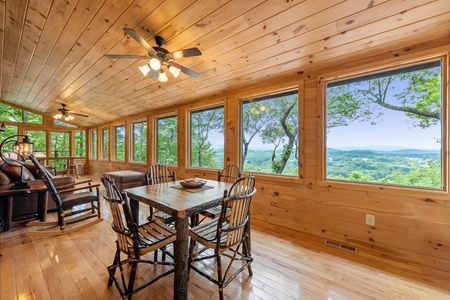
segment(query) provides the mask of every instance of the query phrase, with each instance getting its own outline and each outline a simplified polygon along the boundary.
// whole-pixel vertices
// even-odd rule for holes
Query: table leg
[[[189,268],[188,264],[189,242],[189,233],[188,218],[186,217],[181,219],[177,219],[176,224],[176,228],[177,234],[174,257],[175,263],[174,286],[174,299],[179,300],[188,299],[188,294],[187,290],[188,282]]]
[[[139,225],[139,202],[138,200],[130,199],[130,207],[133,219],[135,223]]]

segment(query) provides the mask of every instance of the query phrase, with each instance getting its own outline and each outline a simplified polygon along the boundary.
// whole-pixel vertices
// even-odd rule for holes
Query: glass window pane
[[[166,117],[157,119],[157,162],[165,164],[177,165],[177,116],[170,116]]]
[[[190,117],[190,166],[217,169],[222,169],[224,165],[224,136],[223,132],[224,128],[224,110],[223,106],[212,108],[191,112]]]
[[[108,128],[103,128],[102,131],[102,159],[108,159],[109,140],[108,133]]]
[[[91,135],[89,136],[91,137],[90,144],[90,150],[91,148],[90,154],[90,158],[95,159],[97,158],[97,130],[94,129],[90,131]]]
[[[333,180],[374,183],[443,189],[442,176],[442,111],[442,61],[434,61],[426,63],[338,81],[327,82],[326,96],[326,178]]]
[[[137,122],[132,124],[132,130],[133,134],[132,139],[133,155],[132,160],[136,162],[146,162],[147,160],[146,156],[147,152],[147,124],[146,120],[141,122]]]
[[[81,157],[85,157],[86,155],[86,131],[84,130],[75,130],[75,156]]]
[[[298,123],[299,119],[298,110],[298,90],[287,92],[259,98],[244,101],[242,107],[242,152],[243,170],[246,172],[255,172],[271,174],[279,174],[293,176],[298,176]]]
[[[70,132],[51,132],[51,157],[66,157],[70,156]],[[52,160],[52,165],[58,170],[64,170],[65,165],[67,161],[63,159],[61,160]]]
[[[122,125],[120,126],[116,126],[115,129],[115,159],[117,160],[121,160],[121,161],[125,160],[125,127],[126,126]]]
[[[26,130],[26,134],[30,136],[31,140],[34,144],[34,148],[33,152],[35,156],[40,157],[45,157],[46,155],[46,149],[47,145],[46,140],[46,131]]]
[[[2,152],[4,156],[4,157],[9,158],[18,159],[18,155],[13,151],[13,147],[15,143],[15,141],[20,140],[17,136],[16,138],[12,138],[6,142],[3,146]],[[5,131],[0,131],[0,143],[4,141],[7,138],[18,134],[18,126],[10,125],[6,125],[5,123]]]
[[[2,116],[2,120],[8,121],[11,122],[23,122],[22,110],[2,103],[0,103],[0,115]]]
[[[24,123],[35,124],[43,124],[43,116],[41,115],[35,114],[27,111],[23,111],[23,119]]]

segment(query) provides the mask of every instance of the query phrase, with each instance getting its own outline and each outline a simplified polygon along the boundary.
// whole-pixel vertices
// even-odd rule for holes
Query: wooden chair
[[[253,260],[251,256],[250,233],[250,217],[249,210],[252,197],[256,193],[255,184],[255,178],[251,175],[239,179],[234,183],[229,192],[225,191],[224,199],[221,208],[221,215],[217,218],[203,223],[191,229],[189,235],[191,238],[189,258],[189,268],[194,270],[212,282],[218,285],[220,298],[223,299],[223,289],[241,272],[247,267],[251,277],[252,273],[251,264]],[[205,267],[205,260],[209,260],[213,263],[216,262],[216,267]],[[225,271],[223,273],[222,264],[227,264]],[[194,250],[196,242],[199,245],[195,253]]]
[[[101,207],[99,193],[99,188],[100,184],[92,184],[92,180],[87,180],[75,183],[70,185],[75,187],[65,189],[65,186],[59,186],[58,190],[53,183],[48,172],[38,161],[35,156],[31,155],[29,157],[38,170],[41,175],[42,180],[46,186],[51,197],[55,201],[57,209],[57,221],[53,221],[45,222],[35,221],[27,223],[28,226],[43,226],[48,227],[44,230],[38,231],[30,231],[25,234],[32,236],[51,236],[64,234],[73,232],[90,227],[102,221],[101,216]],[[96,220],[66,229],[66,225],[88,219],[97,216]],[[58,226],[60,230],[46,230]]]
[[[164,183],[176,181],[176,172],[171,170],[166,165],[162,164],[153,164],[149,169],[148,173],[146,174],[145,178],[147,185],[154,184]],[[170,224],[175,222],[176,218],[166,213],[156,209],[150,206],[150,214],[148,218],[150,221],[154,218],[158,219],[166,224]]]
[[[176,239],[176,230],[155,219],[144,224],[138,226],[132,215],[127,194],[122,194],[115,185],[113,179],[108,175],[102,176],[102,181],[106,189],[104,197],[110,206],[113,219],[112,226],[113,230],[117,233],[116,248],[113,264],[107,268],[109,275],[108,286],[111,286],[114,282],[122,297],[131,299],[132,295],[136,293],[160,279],[174,272],[174,263],[165,261],[161,262],[148,260],[143,258],[144,255],[173,243]],[[161,273],[137,287],[134,287],[137,268],[140,263],[150,264],[157,265],[173,266],[166,271],[164,267],[159,267]],[[120,275],[120,279],[114,275],[119,267]],[[123,264],[130,264],[131,268],[123,268]],[[125,254],[127,257],[121,261],[121,253]]]
[[[240,177],[240,171],[239,167],[235,164],[228,164],[223,170],[219,170],[218,173],[218,181],[221,181],[229,183],[235,183]],[[206,210],[199,213],[204,217],[198,223],[198,224],[202,222],[206,218],[214,219],[218,217],[220,215],[221,211],[221,206],[216,206],[214,207]]]

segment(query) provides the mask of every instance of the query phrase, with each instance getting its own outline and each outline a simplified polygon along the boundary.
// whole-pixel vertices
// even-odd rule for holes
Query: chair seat
[[[87,191],[85,192],[74,193],[63,195],[61,195],[62,205],[63,210],[71,209],[72,207],[88,203],[89,202],[97,201],[97,195],[91,192]]]
[[[142,255],[156,250],[163,247],[168,244],[173,243],[176,239],[176,230],[166,225],[162,222],[158,220],[153,220],[137,227],[137,231],[139,232],[139,241],[141,242],[139,245],[139,254]],[[129,253],[134,255],[134,251],[132,238],[129,238]]]
[[[217,241],[217,230],[218,226],[219,218],[214,219],[203,223],[191,229],[189,235],[195,240],[200,243],[209,248],[215,248]],[[225,244],[227,236],[225,232],[221,235],[221,243]],[[224,223],[220,228],[224,229],[228,228],[228,224]]]
[[[220,205],[216,206],[201,212],[199,213],[206,217],[211,218],[211,219],[218,218],[221,213],[221,206]],[[228,214],[230,210],[231,209],[227,209]]]

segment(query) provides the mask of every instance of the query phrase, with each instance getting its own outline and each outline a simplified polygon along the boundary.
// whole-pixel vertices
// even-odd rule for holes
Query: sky
[[[420,149],[425,149],[440,150],[441,144],[436,142],[441,140],[441,130],[439,125],[433,126],[427,129],[423,129],[414,127],[410,120],[406,117],[404,113],[389,110],[385,110],[383,120],[379,120],[376,125],[371,125],[367,122],[355,122],[346,127],[341,127],[331,128],[327,138],[327,148],[354,148],[379,146],[388,147],[393,147],[401,149],[409,148]]]

